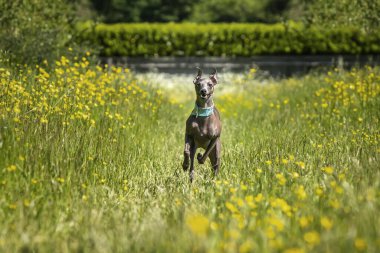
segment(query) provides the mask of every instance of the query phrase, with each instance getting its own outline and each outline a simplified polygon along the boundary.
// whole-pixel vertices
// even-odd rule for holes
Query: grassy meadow
[[[210,163],[195,166],[195,181],[190,185],[188,174],[182,171],[185,122],[194,105],[193,76],[168,76],[156,74],[135,75],[125,68],[92,66],[86,58],[71,61],[64,57],[59,61],[16,71],[3,68],[0,72],[0,252],[284,252],[288,253],[315,252],[380,252],[380,126],[380,69],[368,67],[349,71],[334,70],[286,79],[261,78],[260,72],[254,69],[243,75],[220,73],[220,81],[215,90],[215,102],[222,115],[222,163],[219,176],[213,179]]]

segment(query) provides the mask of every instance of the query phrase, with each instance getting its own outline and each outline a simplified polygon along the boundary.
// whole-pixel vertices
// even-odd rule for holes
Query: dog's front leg
[[[193,141],[192,140],[190,147],[190,170],[189,174],[190,178],[190,182],[192,182],[194,177],[194,159],[197,147],[196,146],[195,142]]]
[[[205,153],[203,155],[200,153],[198,153],[197,158],[197,159],[200,164],[204,164],[205,161],[209,155],[212,150],[215,146],[216,143],[219,138],[220,137],[215,137],[217,138],[212,139],[209,144],[207,148],[206,149]]]
[[[186,171],[188,169],[190,161],[190,151],[191,145],[193,141],[191,136],[187,134],[186,133],[185,137],[184,158],[184,160],[182,166],[184,171]]]

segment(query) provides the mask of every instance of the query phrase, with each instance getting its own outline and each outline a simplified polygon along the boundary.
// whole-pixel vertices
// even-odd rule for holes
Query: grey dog
[[[209,76],[209,78],[202,78],[202,70],[198,68],[198,72],[193,82],[195,86],[196,100],[194,109],[186,122],[186,129],[184,155],[183,168],[186,172],[190,164],[190,181],[192,182],[194,178],[194,159],[197,148],[201,148],[205,149],[204,154],[198,153],[197,158],[199,164],[203,164],[209,156],[215,177],[217,175],[220,165],[220,157],[221,145],[220,138],[222,127],[220,119],[220,115],[213,102],[213,97],[214,88],[218,82],[217,79],[217,73],[216,68]]]

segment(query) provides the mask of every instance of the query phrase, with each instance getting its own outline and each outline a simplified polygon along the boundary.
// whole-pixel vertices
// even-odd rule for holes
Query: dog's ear
[[[217,72],[216,68],[214,68],[212,73],[211,73],[209,77],[215,86],[218,82],[217,77]]]
[[[201,77],[202,75],[202,70],[201,69],[197,67],[198,71],[197,75],[193,81],[194,85]]]

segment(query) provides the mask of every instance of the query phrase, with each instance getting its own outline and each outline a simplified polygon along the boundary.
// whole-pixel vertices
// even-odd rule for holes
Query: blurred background
[[[358,26],[364,29],[377,28],[379,20],[379,1],[359,0],[348,1],[348,0],[335,1],[319,0],[172,0],[141,0],[137,1],[131,0],[113,0],[109,1],[95,0],[79,0],[76,4],[77,13],[79,18],[83,20],[93,19],[107,23],[126,22],[254,22],[271,23],[289,20],[305,21],[316,23],[322,23],[327,22],[332,25],[336,25],[340,24]]]
[[[285,19],[294,19],[299,17],[301,10],[300,0],[265,0],[261,1],[257,0],[223,0],[219,1],[215,0],[176,0],[172,1],[166,0],[144,0],[140,1],[122,0],[105,1],[97,0],[83,0],[79,9],[80,15],[88,19],[97,18],[107,23],[122,22],[184,22],[184,21],[197,22],[274,22]]]
[[[32,64],[46,60],[52,60],[62,55],[70,56],[92,51],[95,61],[113,64],[122,64],[138,71],[173,71],[173,69],[186,69],[195,65],[208,66],[217,64],[218,68],[241,71],[243,67],[250,68],[255,65],[273,71],[277,69],[287,73],[294,70],[280,69],[291,65],[303,71],[315,66],[334,65],[345,62],[349,65],[369,63],[377,64],[380,51],[380,40],[378,29],[380,22],[380,0],[342,0],[338,1],[320,0],[140,0],[57,0],[53,1],[33,0],[26,1],[20,0],[0,0],[0,53],[2,57],[2,64]],[[161,57],[179,57],[185,56],[187,60],[181,59],[165,59]],[[209,24],[202,26],[185,26],[195,24]],[[245,26],[227,26],[233,24],[245,24]],[[220,57],[211,61],[206,57]],[[149,23],[162,24],[154,27]],[[311,55],[324,57],[308,57]],[[178,26],[169,26],[174,23]]]

